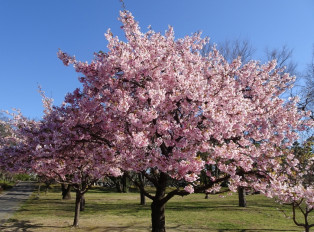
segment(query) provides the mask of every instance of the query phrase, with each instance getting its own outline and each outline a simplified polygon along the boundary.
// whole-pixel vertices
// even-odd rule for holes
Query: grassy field
[[[77,229],[71,227],[74,213],[74,200],[61,200],[60,188],[56,186],[46,195],[42,194],[38,197],[36,192],[9,221],[3,225],[0,225],[0,231],[6,232],[13,231],[59,232],[70,231],[112,232],[119,231],[150,231],[150,201],[148,201],[146,206],[139,205],[139,193],[114,193],[98,188],[90,190],[86,195],[86,210],[80,214],[80,227]],[[279,205],[272,200],[260,195],[247,196],[248,208],[242,208],[238,207],[237,195],[212,196],[208,199],[204,199],[204,194],[194,194],[184,197],[176,197],[170,200],[166,207],[166,223],[167,231],[203,231],[232,232],[236,231],[245,232],[272,231],[303,231],[302,228],[295,226],[292,220],[284,215],[283,210],[287,215],[291,215],[289,207]],[[75,198],[74,192],[71,198]]]

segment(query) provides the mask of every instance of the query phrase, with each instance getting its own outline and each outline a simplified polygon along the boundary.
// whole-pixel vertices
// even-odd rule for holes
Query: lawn
[[[42,193],[38,196],[36,192],[8,222],[0,226],[0,230],[4,232],[13,231],[59,232],[70,231],[112,232],[119,231],[150,231],[150,203],[148,200],[146,206],[139,205],[139,193],[117,193],[99,188],[95,188],[89,191],[86,195],[86,207],[85,211],[81,213],[80,222],[80,226],[77,230],[71,227],[74,213],[74,200],[61,200],[60,188],[57,185],[46,194]],[[260,195],[251,195],[247,196],[248,207],[244,208],[237,207],[237,194],[220,196],[211,194],[209,199],[204,199],[204,194],[193,194],[185,197],[176,197],[170,200],[166,207],[166,223],[167,231],[205,231],[230,232],[239,231],[243,232],[274,231],[303,231],[302,228],[295,226],[292,220],[285,215],[291,216],[291,214],[288,206],[283,206],[276,203],[272,200]],[[71,198],[75,198],[73,192]]]

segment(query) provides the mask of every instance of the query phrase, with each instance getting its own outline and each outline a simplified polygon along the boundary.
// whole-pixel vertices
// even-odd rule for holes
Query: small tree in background
[[[302,89],[302,95],[301,93],[302,100],[299,104],[299,107],[304,110],[308,110],[311,111],[311,117],[314,121],[314,48],[313,46],[312,58],[311,62],[308,65],[304,75],[305,79],[305,85]]]
[[[54,180],[59,183],[70,185],[76,190],[75,212],[73,226],[77,227],[79,224],[79,213],[84,205],[84,195],[92,185],[100,179],[107,175],[121,175],[117,162],[118,161],[108,147],[98,143],[91,139],[83,132],[88,129],[92,130],[98,127],[92,119],[93,115],[85,109],[95,106],[77,90],[72,94],[67,94],[66,103],[59,107],[53,107],[51,99],[44,98],[45,107],[45,114],[42,120],[38,122],[31,121],[19,114],[14,116],[12,123],[14,126],[14,133],[17,138],[23,138],[16,141],[14,146],[4,147],[1,151],[1,156],[4,157],[3,162],[5,165],[15,171],[21,170],[35,173],[39,176],[48,180]],[[95,107],[102,107],[100,104]]]
[[[314,221],[310,219],[310,213],[312,213],[314,208],[314,168],[313,137],[311,137],[302,144],[295,142],[292,151],[297,159],[294,172],[290,172],[284,171],[279,174],[281,175],[274,177],[272,183],[269,195],[276,197],[278,201],[282,203],[291,205],[292,209],[292,218],[294,222],[297,226],[304,227],[305,231],[309,232],[310,228],[314,226]],[[301,218],[296,215],[301,215],[303,220],[303,221],[299,219]],[[285,164],[283,164],[283,169],[285,168]],[[288,157],[289,156],[293,155],[288,153]]]

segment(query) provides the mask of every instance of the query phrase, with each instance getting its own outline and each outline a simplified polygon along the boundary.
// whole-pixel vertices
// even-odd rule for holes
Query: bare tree
[[[284,71],[282,71],[288,73],[291,75],[297,75],[297,63],[293,61],[293,49],[288,48],[288,46],[287,45],[283,45],[281,48],[277,48],[271,49],[267,48],[265,49],[266,59],[269,60],[277,60],[277,68],[284,68]]]
[[[255,50],[249,40],[242,40],[236,39],[238,40],[231,40],[233,41],[227,40],[225,41],[217,44],[216,47],[223,56],[228,62],[232,62],[232,61],[240,56],[241,57],[241,61],[243,64],[248,62],[248,61],[252,59],[253,55],[255,52]],[[201,54],[205,57],[211,50],[213,46],[213,43],[209,43],[202,49]]]
[[[232,62],[232,61],[240,56],[241,57],[241,61],[243,64],[246,63],[253,58],[253,54],[254,54],[256,50],[253,47],[250,41],[245,39],[246,40],[241,40],[237,39],[232,41],[228,40],[227,40],[222,43],[218,44],[218,49],[227,61]]]
[[[313,45],[312,58],[312,59],[310,63],[309,63],[305,72],[304,79],[305,77],[305,85],[302,89],[302,100],[300,104],[301,109],[311,111],[311,117],[314,121],[314,47]]]

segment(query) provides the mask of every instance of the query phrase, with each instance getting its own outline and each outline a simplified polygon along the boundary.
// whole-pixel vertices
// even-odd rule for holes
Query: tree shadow
[[[11,232],[24,232],[31,231],[31,229],[38,228],[41,226],[38,224],[34,224],[29,221],[25,220],[21,220],[21,221],[14,219],[10,219],[6,221],[4,220],[0,221],[1,225],[0,226],[0,231]]]
[[[125,225],[127,226],[108,226],[100,227],[88,228],[90,229],[86,228],[85,227],[85,231],[91,231],[89,232],[95,231],[99,231],[101,230],[103,232],[116,232],[133,231],[151,231],[151,229],[144,226],[136,226],[136,227],[129,225]]]
[[[266,232],[270,231],[275,232],[287,232],[287,230],[270,229],[220,229],[216,231],[219,232]],[[300,231],[298,230],[288,230],[291,231]]]
[[[65,229],[70,227],[52,226],[46,226],[42,224],[38,224],[33,223],[28,220],[20,220],[14,219],[10,219],[8,220],[0,220],[0,231],[7,232],[30,232],[34,230],[32,229],[36,229],[41,228],[41,231],[45,231],[45,228],[59,228],[59,229],[63,228]]]

